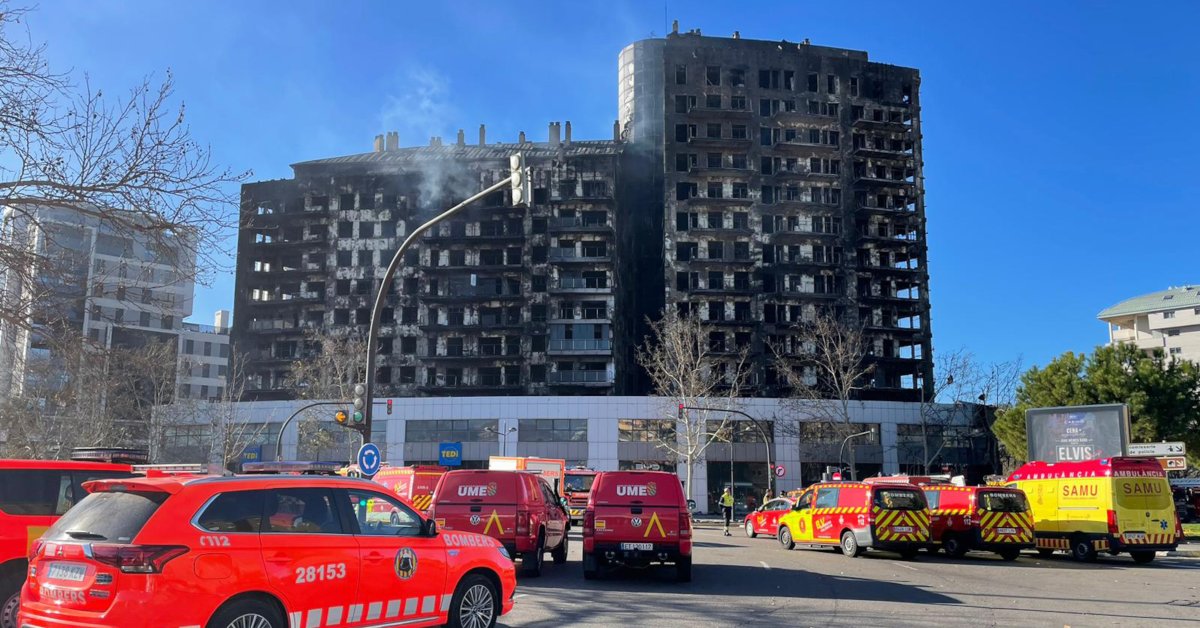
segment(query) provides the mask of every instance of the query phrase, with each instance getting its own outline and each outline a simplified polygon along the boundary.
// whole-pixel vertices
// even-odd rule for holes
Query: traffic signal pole
[[[354,427],[364,434],[364,443],[369,442],[372,426],[376,363],[382,314],[390,288],[405,254],[412,244],[430,228],[449,218],[471,204],[510,185],[513,189],[513,205],[528,204],[531,200],[531,185],[523,154],[517,154],[510,157],[512,175],[472,196],[414,229],[404,240],[394,255],[379,286],[371,315],[366,352],[366,367],[364,375],[363,420],[362,425]]]
[[[698,406],[688,406],[682,404],[678,405],[680,422],[683,420],[683,413],[687,410],[718,412],[740,415],[746,417],[761,435],[765,448],[767,467],[768,465],[767,484],[768,490],[772,490],[772,486],[776,484],[774,476],[774,467],[771,456],[771,441],[757,419],[743,411],[730,409]],[[733,491],[733,443],[731,434],[729,443],[731,455],[730,462],[731,468],[730,472],[731,480],[730,487]]]

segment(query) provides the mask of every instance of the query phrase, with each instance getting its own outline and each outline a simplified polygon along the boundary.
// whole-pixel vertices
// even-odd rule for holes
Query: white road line
[[[759,561],[763,568],[769,570],[772,568],[764,561]]]
[[[527,594],[522,594],[524,593],[520,594],[515,594],[513,597],[513,599],[519,599],[519,598],[527,596]]]
[[[909,569],[914,571],[918,571],[920,570],[916,568],[906,564],[896,562],[892,562],[892,564]]]

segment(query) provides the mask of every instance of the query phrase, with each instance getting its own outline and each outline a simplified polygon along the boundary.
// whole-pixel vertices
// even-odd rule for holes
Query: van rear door
[[[1119,534],[1124,542],[1139,544],[1170,544],[1174,542],[1175,520],[1174,507],[1168,482],[1165,478],[1147,475],[1138,477],[1121,476],[1113,478],[1114,501]]]
[[[616,472],[603,475],[604,479],[594,484],[591,499],[594,508],[596,539],[597,543],[619,543],[622,549],[650,551],[663,546],[677,546],[680,541],[679,533],[680,507],[682,500],[680,484],[667,474],[631,472]]]
[[[481,533],[511,544],[515,538],[517,507],[521,496],[517,491],[524,491],[517,472],[482,470],[450,471],[443,476],[436,492],[433,513],[439,525],[445,529]]]

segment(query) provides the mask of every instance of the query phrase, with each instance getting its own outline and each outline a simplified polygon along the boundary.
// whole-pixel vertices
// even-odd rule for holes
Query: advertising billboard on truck
[[[1129,421],[1127,407],[1123,404],[1043,408],[1034,408],[1026,411],[1027,453],[1029,461],[1056,462],[1076,462],[1121,456],[1125,455],[1129,439]]]

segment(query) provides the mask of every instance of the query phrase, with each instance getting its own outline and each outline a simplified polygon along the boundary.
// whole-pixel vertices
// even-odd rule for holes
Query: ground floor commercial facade
[[[708,412],[705,425],[719,435],[693,463],[691,495],[701,510],[709,510],[716,497],[732,480],[741,509],[758,504],[768,486],[780,492],[816,482],[827,467],[840,467],[848,478],[852,461],[858,476],[922,471],[927,467],[981,475],[993,462],[994,447],[978,419],[983,415],[969,404],[954,413],[938,413],[939,425],[930,424],[928,409],[916,403],[872,401],[851,404],[851,425],[834,423],[821,404],[828,402],[754,398],[706,404],[739,410],[757,419],[753,422],[726,413]],[[372,438],[390,465],[437,464],[440,443],[462,443],[462,464],[466,467],[485,467],[490,456],[508,455],[562,458],[570,465],[600,470],[655,469],[674,471],[685,479],[685,461],[663,444],[673,442],[680,451],[676,401],[654,397],[562,397],[500,397],[394,398],[392,415],[386,414],[379,399]],[[278,434],[283,430],[279,447],[283,459],[348,459],[358,447],[357,434],[333,423],[334,405],[296,412],[313,401],[265,401],[240,403],[232,414],[236,421],[254,425],[250,457],[274,458]],[[867,432],[846,441],[846,434]],[[721,426],[726,415],[732,422]]]

